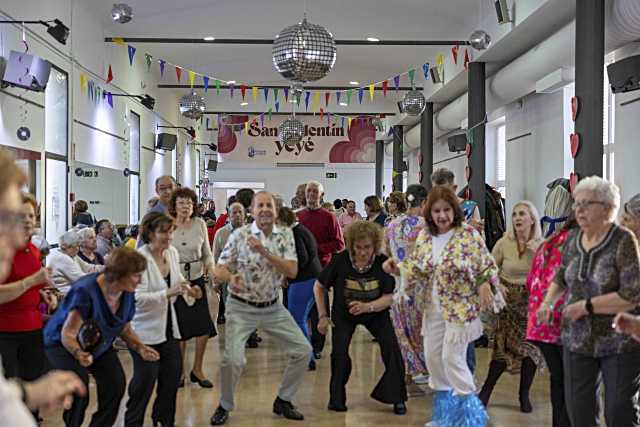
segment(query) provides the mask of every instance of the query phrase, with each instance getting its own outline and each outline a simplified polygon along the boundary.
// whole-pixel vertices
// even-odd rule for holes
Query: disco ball
[[[336,59],[336,45],[332,34],[322,26],[308,23],[305,18],[301,23],[286,28],[276,35],[272,48],[272,57],[275,68],[284,78],[296,82],[316,81],[326,76],[334,66]]]
[[[189,118],[196,120],[201,118],[206,108],[206,105],[204,99],[194,91],[190,93],[183,96],[180,101],[179,106],[180,111],[183,116]]]
[[[421,91],[415,90],[410,90],[405,96],[402,102],[403,106],[403,110],[408,114],[414,116],[420,115],[424,111],[426,104],[426,100],[424,96]]]
[[[113,21],[123,24],[130,22],[132,20],[133,16],[132,8],[128,5],[124,3],[114,4],[111,13]]]
[[[288,119],[281,123],[278,129],[279,138],[282,143],[288,146],[292,146],[296,144],[301,141],[304,136],[304,131],[305,131],[303,123],[293,117],[288,118]]]
[[[476,30],[470,35],[469,40],[470,43],[473,48],[479,50],[485,50],[490,46],[491,42],[491,38],[487,32],[483,30]]]

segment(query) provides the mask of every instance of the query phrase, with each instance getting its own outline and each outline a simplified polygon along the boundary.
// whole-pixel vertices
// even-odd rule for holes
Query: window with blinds
[[[506,197],[506,127],[504,124],[496,127],[496,133],[497,137],[496,144],[496,182],[497,190],[501,193],[503,197]]]

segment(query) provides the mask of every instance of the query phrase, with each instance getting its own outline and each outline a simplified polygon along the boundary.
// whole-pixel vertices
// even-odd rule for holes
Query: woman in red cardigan
[[[13,259],[10,274],[0,286],[16,287],[22,291],[13,299],[0,305],[0,355],[6,377],[18,377],[23,380],[30,381],[35,380],[43,373],[44,361],[44,353],[42,329],[43,325],[42,315],[38,308],[42,300],[50,304],[55,304],[54,300],[42,291],[49,280],[47,270],[41,266],[39,250],[30,242],[35,223],[37,202],[30,194],[22,194],[21,217],[23,221],[23,246],[17,249]]]

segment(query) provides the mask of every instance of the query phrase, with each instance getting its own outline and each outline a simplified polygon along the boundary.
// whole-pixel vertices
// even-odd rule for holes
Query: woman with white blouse
[[[182,338],[180,345],[184,362],[186,343],[191,338],[196,338],[196,346],[193,367],[190,373],[190,380],[204,388],[212,388],[213,384],[207,379],[203,371],[204,356],[208,339],[217,335],[209,308],[208,296],[206,290],[206,278],[214,267],[214,261],[210,246],[206,224],[201,218],[195,216],[195,207],[197,203],[197,196],[191,189],[183,187],[174,191],[169,206],[169,213],[176,219],[176,229],[172,245],[178,252],[182,275],[202,291],[202,297],[190,307],[182,297],[178,297],[175,303],[176,312]],[[217,299],[211,302],[216,304],[215,312],[217,313]],[[216,294],[212,293],[212,298],[217,298]]]
[[[134,368],[134,373],[128,389],[129,399],[126,406],[125,419],[125,427],[142,427],[147,406],[157,381],[156,397],[151,415],[154,426],[174,426],[176,397],[182,371],[182,361],[178,341],[181,336],[174,303],[177,297],[184,297],[193,305],[193,299],[203,296],[200,288],[190,286],[181,274],[178,253],[171,245],[175,227],[173,219],[164,213],[152,212],[143,217],[141,239],[144,244],[138,251],[147,259],[147,267],[136,290],[135,297],[136,312],[131,324],[143,344],[147,345],[159,352],[160,358],[156,361],[145,361],[138,353],[131,351]]]
[[[77,257],[80,245],[83,239],[76,229],[71,229],[60,236],[59,241],[59,249],[51,252],[47,259],[47,266],[51,272],[51,279],[55,286],[63,295],[67,294],[72,284],[85,275],[92,272],[96,272],[99,270],[86,271],[82,269]]]

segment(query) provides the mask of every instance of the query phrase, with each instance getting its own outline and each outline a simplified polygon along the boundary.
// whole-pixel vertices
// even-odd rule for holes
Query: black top
[[[388,215],[384,212],[380,212],[379,215],[372,221],[383,227],[385,226],[385,221]]]
[[[167,299],[168,308],[167,319],[166,332],[166,336],[167,340],[173,340],[172,322],[171,303],[169,299]],[[165,277],[165,281],[169,289],[171,286],[171,275],[170,273]]]
[[[84,261],[90,264],[97,265],[104,265],[104,258],[100,253],[96,252],[94,252],[95,257],[94,260],[91,260],[82,253],[82,251],[78,251],[78,256]]]
[[[216,217],[215,210],[208,210],[203,214],[203,218],[206,220],[209,219],[215,222],[216,221]]]
[[[348,303],[355,301],[368,302],[378,299],[381,295],[394,293],[395,279],[383,271],[382,265],[388,258],[384,255],[377,255],[368,271],[361,273],[354,269],[348,251],[343,251],[333,256],[330,264],[325,267],[319,275],[318,280],[324,287],[329,288],[333,287],[335,291],[332,310],[332,318],[337,319],[341,318],[350,320],[356,317],[349,313]],[[357,317],[362,319],[379,313],[363,314]]]
[[[301,224],[298,224],[292,228],[295,241],[296,250],[298,261],[298,274],[295,279],[291,280],[291,283],[301,282],[318,277],[322,267],[318,256],[317,243],[315,238],[308,228]]]
[[[85,225],[89,227],[91,227],[95,226],[96,222],[95,218],[88,212],[81,212],[74,216],[72,220],[72,224],[73,226],[80,225],[80,224]]]

